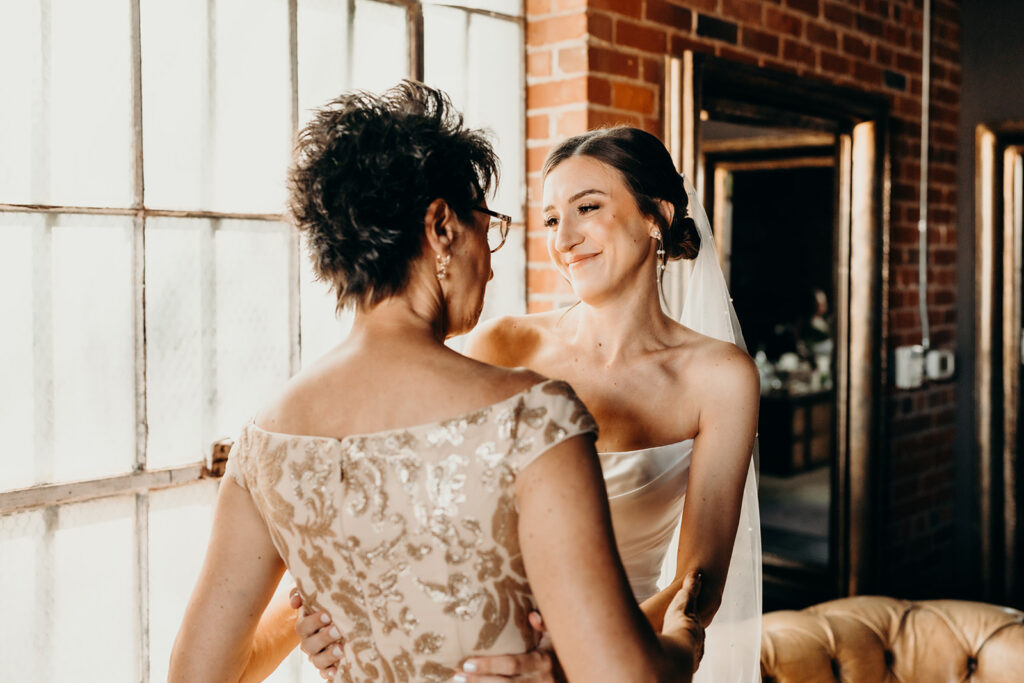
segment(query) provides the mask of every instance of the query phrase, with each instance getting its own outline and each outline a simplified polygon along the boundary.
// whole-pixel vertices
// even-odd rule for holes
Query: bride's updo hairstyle
[[[361,91],[347,92],[318,110],[311,122],[299,133],[289,177],[289,208],[297,228],[303,233],[316,275],[336,292],[338,311],[350,304],[368,308],[402,291],[407,284],[410,265],[422,251],[424,213],[431,202],[442,197],[463,223],[473,224],[473,207],[480,203],[497,179],[498,161],[490,143],[481,131],[465,128],[463,118],[445,93],[413,81],[405,81],[379,95]]]
[[[681,177],[676,170],[670,155],[662,143],[655,136],[636,128],[621,126],[594,130],[568,139],[557,145],[549,154],[542,169],[544,178],[564,160],[574,156],[588,156],[611,166],[621,174],[641,213],[654,219],[660,226],[667,259],[693,259],[698,255],[700,240],[695,223],[687,214],[688,201]],[[671,226],[659,209],[658,200],[665,200],[675,207]]]

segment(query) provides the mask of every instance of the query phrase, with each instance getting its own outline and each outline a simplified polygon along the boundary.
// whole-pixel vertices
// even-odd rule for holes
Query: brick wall
[[[526,0],[527,24],[528,201],[528,309],[547,310],[572,297],[567,286],[549,264],[540,214],[540,168],[552,143],[587,128],[622,122],[661,134],[661,59],[691,50],[885,95],[891,105],[892,194],[889,266],[890,280],[887,352],[900,344],[919,342],[917,242],[922,16],[921,0]],[[882,590],[911,597],[941,594],[951,584],[952,551],[954,390],[948,382],[908,393],[889,389],[883,417],[888,440],[885,453],[879,453],[884,484]],[[950,346],[955,336],[957,125],[960,103],[959,6],[954,0],[933,0],[932,106],[930,187],[929,310],[933,345]]]

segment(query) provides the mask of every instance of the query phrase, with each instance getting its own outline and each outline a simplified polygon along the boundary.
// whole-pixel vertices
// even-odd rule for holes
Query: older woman
[[[486,196],[497,166],[492,150],[480,133],[466,129],[444,94],[409,81],[379,97],[359,93],[342,96],[322,111],[300,136],[291,207],[320,277],[331,283],[340,305],[356,307],[355,323],[346,340],[296,377],[240,432],[219,497],[209,550],[172,653],[171,681],[236,681],[260,661],[253,643],[257,622],[286,567],[293,575],[305,605],[329,613],[347,637],[334,681],[446,681],[459,678],[458,669],[468,656],[527,651],[537,643],[526,613],[540,607],[567,677],[579,681],[687,681],[693,670],[701,631],[692,614],[694,582],[674,597],[659,638],[638,608],[615,550],[601,470],[593,446],[597,428],[569,386],[529,371],[500,368],[461,356],[444,345],[445,338],[471,330],[478,318],[491,269]]]

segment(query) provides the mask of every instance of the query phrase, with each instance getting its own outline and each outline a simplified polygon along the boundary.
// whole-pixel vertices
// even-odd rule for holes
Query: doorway
[[[666,141],[680,168],[693,178],[708,211],[722,264],[747,342],[761,372],[760,480],[765,610],[802,607],[828,598],[869,592],[877,574],[873,527],[879,487],[874,482],[882,439],[877,405],[881,392],[885,278],[883,248],[886,223],[884,180],[888,171],[885,138],[887,105],[884,98],[704,55],[688,53],[666,63]],[[678,290],[685,290],[685,266],[671,275]]]
[[[982,580],[986,600],[1018,607],[1024,606],[1024,542],[1019,510],[1024,490],[1019,471],[1020,454],[1024,452],[1024,327],[1022,277],[1024,233],[1024,120],[978,126],[976,133],[976,250],[977,340],[975,383],[980,513]]]

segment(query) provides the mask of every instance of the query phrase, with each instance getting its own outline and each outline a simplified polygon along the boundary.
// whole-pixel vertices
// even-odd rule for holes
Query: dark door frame
[[[877,480],[885,470],[884,425],[882,418],[888,309],[888,254],[890,163],[888,147],[888,102],[884,97],[815,80],[687,51],[680,57],[667,57],[665,67],[665,140],[678,166],[702,188],[700,125],[702,111],[714,112],[716,119],[757,125],[766,123],[831,133],[837,138],[837,202],[836,334],[837,463],[833,488],[836,522],[837,595],[854,595],[872,591],[878,583],[883,534],[879,533],[884,490]]]
[[[1024,603],[1021,529],[1019,524],[1022,483],[1018,474],[1021,409],[1022,321],[1022,217],[1024,198],[1024,120],[979,125],[976,129],[975,216],[976,339],[975,377],[981,565],[981,582],[986,600],[1019,606]]]

